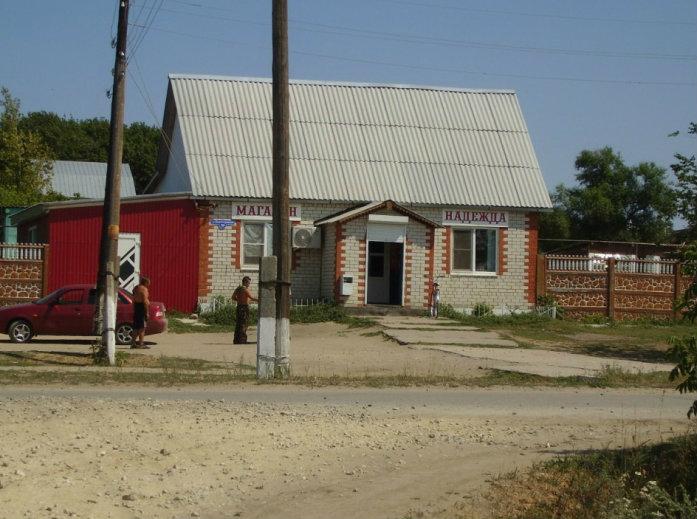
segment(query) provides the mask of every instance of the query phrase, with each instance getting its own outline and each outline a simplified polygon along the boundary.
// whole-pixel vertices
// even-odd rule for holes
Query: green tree
[[[156,172],[156,165],[159,141],[160,137],[160,129],[154,126],[150,126],[141,122],[135,122],[125,127],[124,134],[124,162],[128,163],[132,171],[137,192],[141,194]]]
[[[94,118],[79,120],[71,118],[65,118],[50,112],[33,112],[26,115],[20,122],[22,128],[39,134],[49,146],[57,160],[68,160],[94,162],[104,162],[108,161],[109,139],[109,121],[102,118]],[[139,122],[124,126],[124,152],[123,161],[129,165],[133,174],[136,191],[140,193],[154,175],[160,132],[159,128]]]
[[[675,154],[676,162],[670,166],[677,178],[677,183],[676,187],[678,203],[678,211],[688,224],[688,237],[693,240],[697,239],[697,162],[694,154],[690,156],[679,154]],[[694,122],[689,124],[688,134],[697,136],[697,123]]]
[[[570,226],[570,237],[577,239],[588,239],[624,241],[662,242],[668,239],[672,230],[672,219],[676,212],[676,194],[667,181],[665,170],[652,163],[641,163],[635,166],[627,166],[619,155],[609,147],[596,150],[583,150],[575,160],[577,186],[573,188],[559,187],[553,196],[555,207],[568,215]]]
[[[0,103],[2,110],[0,117],[0,205],[5,207],[30,205],[46,199],[50,184],[51,168],[51,152],[39,135],[31,131],[23,130],[18,126],[21,118],[19,100],[12,97],[10,91],[4,87],[0,91]]]

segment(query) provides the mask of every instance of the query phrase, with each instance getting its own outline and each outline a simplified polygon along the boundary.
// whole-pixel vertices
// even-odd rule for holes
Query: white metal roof
[[[51,188],[55,191],[69,197],[75,196],[77,193],[81,198],[98,199],[103,199],[105,192],[107,163],[72,161],[54,161],[52,169]],[[136,195],[133,177],[128,164],[123,164],[121,178],[121,196],[125,197]]]
[[[550,208],[551,202],[514,92],[447,89],[443,88],[309,82],[290,82],[290,195],[292,199],[351,201],[393,200],[399,203],[534,208]],[[206,76],[170,75],[173,98],[169,98],[166,110],[174,110],[181,129],[186,166],[194,196],[271,198],[272,137],[271,80]]]

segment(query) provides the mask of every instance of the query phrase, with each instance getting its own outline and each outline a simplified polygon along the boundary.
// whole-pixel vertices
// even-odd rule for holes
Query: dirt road
[[[592,447],[629,446],[685,432],[687,399],[671,392],[645,391],[494,389],[309,389],[248,386],[235,388],[158,389],[4,388],[0,400],[0,518],[210,518],[400,518],[421,513],[434,518],[457,504],[472,512],[479,506],[475,499],[491,477],[550,455]]]

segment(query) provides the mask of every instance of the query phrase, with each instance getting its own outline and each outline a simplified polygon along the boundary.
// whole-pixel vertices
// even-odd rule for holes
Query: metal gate
[[[141,243],[140,234],[136,233],[131,234],[122,232],[119,236],[118,247],[118,254],[120,259],[119,280],[119,286],[131,292],[139,282],[140,278],[140,255]]]

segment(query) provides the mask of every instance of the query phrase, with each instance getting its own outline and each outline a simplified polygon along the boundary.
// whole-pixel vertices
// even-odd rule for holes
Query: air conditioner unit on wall
[[[321,236],[320,231],[318,228],[311,226],[294,226],[292,229],[292,247],[300,249],[303,248],[308,248],[317,249],[321,247]]]

